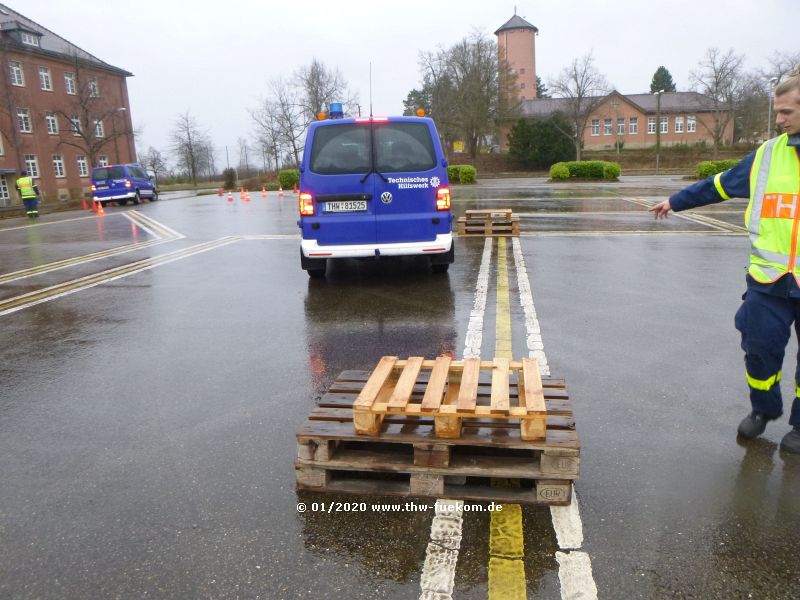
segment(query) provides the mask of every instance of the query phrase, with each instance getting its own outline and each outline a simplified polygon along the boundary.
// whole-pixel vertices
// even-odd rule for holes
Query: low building
[[[101,164],[133,162],[136,157],[126,79],[133,74],[101,60],[4,5],[0,4],[0,62],[3,66],[0,81],[0,208],[22,205],[14,186],[21,170],[26,170],[36,181],[46,203],[64,202],[82,197],[89,189],[91,168]]]

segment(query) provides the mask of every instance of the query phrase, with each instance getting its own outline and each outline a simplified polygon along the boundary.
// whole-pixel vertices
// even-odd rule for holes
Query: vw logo
[[[381,194],[381,200],[384,204],[388,204],[392,202],[393,197],[391,193],[391,192],[386,191]]]

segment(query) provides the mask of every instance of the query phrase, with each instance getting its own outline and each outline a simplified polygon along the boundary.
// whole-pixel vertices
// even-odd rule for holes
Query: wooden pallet
[[[518,236],[520,224],[519,215],[514,215],[511,209],[475,209],[467,210],[465,216],[459,218],[457,222],[458,234],[462,236]]]
[[[364,436],[354,431],[354,404],[371,377],[367,371],[343,372],[297,432],[297,458],[295,463],[298,488],[321,492],[411,496],[564,505],[571,501],[572,481],[579,477],[580,449],[570,402],[562,379],[544,379],[542,386],[546,410],[546,434],[543,440],[524,440],[519,426],[508,419],[499,419],[477,415],[462,417],[461,436],[457,438],[439,438],[436,433],[435,416],[428,413],[387,412],[382,420],[380,436]],[[478,380],[477,395],[490,401],[493,387],[492,373],[481,372]],[[422,372],[411,395],[418,400],[424,398],[431,376]],[[497,486],[509,478],[520,483],[518,487]],[[512,384],[512,399],[517,394],[516,386]]]
[[[512,419],[519,423],[522,440],[545,440],[546,409],[538,363],[535,359],[525,358],[519,362],[497,357],[492,361],[481,361],[478,357],[455,362],[445,355],[431,361],[416,356],[403,361],[393,356],[385,356],[380,361],[353,404],[355,433],[375,436],[380,430],[382,421],[387,414],[397,413],[409,416],[428,415],[434,418],[436,436],[442,438],[460,438],[463,417],[476,417],[498,419]],[[479,397],[478,386],[482,373],[490,377],[491,391],[489,397]],[[422,397],[414,394],[416,385],[425,383]]]

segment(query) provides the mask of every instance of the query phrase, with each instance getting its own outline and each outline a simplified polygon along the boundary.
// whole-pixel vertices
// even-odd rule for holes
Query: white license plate
[[[108,186],[106,185],[100,185],[95,189],[108,189]]]
[[[325,202],[325,212],[350,212],[367,211],[367,201],[363,200],[357,201],[341,201]]]

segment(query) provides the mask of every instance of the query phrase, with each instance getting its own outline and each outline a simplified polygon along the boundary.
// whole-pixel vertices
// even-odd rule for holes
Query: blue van
[[[139,164],[123,164],[95,167],[92,172],[92,182],[91,186],[93,201],[100,202],[104,205],[111,200],[125,206],[130,199],[134,204],[139,204],[142,199],[148,199],[155,202],[158,198],[158,191],[153,180]]]
[[[420,255],[429,256],[433,272],[444,273],[454,259],[453,237],[451,231],[452,218],[446,161],[433,120],[422,117],[368,117],[321,120],[309,125],[300,172],[300,192],[301,266],[312,277],[324,277],[327,264],[330,259]]]

